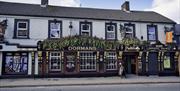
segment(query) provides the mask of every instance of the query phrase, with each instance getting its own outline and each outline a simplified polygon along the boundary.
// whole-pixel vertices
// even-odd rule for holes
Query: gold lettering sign
[[[68,50],[96,50],[96,47],[68,47]]]

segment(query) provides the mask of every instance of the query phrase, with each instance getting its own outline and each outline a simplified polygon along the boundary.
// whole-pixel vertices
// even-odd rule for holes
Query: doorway
[[[149,75],[158,75],[158,52],[150,52],[148,58],[148,71]]]
[[[136,74],[136,56],[134,55],[126,55],[124,59],[125,72],[128,74]]]
[[[76,73],[76,64],[77,66],[76,59],[77,61],[76,56],[77,58],[76,54],[77,56],[76,52],[65,52],[65,64],[64,62],[65,66],[65,73],[70,74],[72,74]]]

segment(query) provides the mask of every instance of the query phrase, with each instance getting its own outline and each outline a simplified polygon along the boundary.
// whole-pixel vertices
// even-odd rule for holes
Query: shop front
[[[42,76],[69,76],[97,76],[104,75],[102,76],[111,75],[117,75],[118,73],[118,63],[120,60],[118,59],[119,55],[119,46],[117,41],[106,41],[101,39],[95,38],[96,39],[85,37],[81,37],[76,40],[76,37],[72,37],[68,43],[65,39],[59,40],[47,40],[40,43],[39,52],[41,56],[39,56],[39,75]],[[68,45],[62,43],[67,42],[66,43]],[[59,41],[63,41],[63,42],[59,42]],[[61,47],[61,43],[63,44]],[[72,42],[77,41],[74,43]],[[54,45],[53,47],[51,46]]]
[[[3,63],[3,68],[4,68],[2,72],[3,72],[3,75],[27,75],[28,71],[28,56],[27,52],[18,52],[20,53],[14,52],[5,52],[7,53],[3,53],[4,60]]]
[[[62,51],[47,51],[44,53],[48,55],[43,55],[43,61],[39,63],[39,75],[42,76],[48,77],[55,76],[91,76],[110,75],[114,75],[118,73],[118,65],[117,52],[114,50],[110,51],[106,51],[90,50],[66,50]],[[43,52],[41,53],[43,54]],[[45,60],[47,61],[44,61]]]

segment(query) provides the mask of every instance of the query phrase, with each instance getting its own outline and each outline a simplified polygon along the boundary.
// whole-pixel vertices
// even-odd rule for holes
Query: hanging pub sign
[[[170,32],[166,32],[166,43],[172,43],[173,41],[173,35],[172,31]]]
[[[4,38],[5,30],[7,27],[7,20],[4,20],[0,22],[0,40],[1,42]]]
[[[0,25],[0,39],[1,41],[4,37],[4,34],[3,27],[4,26]]]

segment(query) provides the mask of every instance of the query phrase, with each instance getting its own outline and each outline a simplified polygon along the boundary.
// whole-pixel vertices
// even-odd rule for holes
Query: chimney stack
[[[41,0],[41,7],[46,7],[47,6],[49,1],[47,0]]]
[[[125,1],[121,6],[121,10],[126,11],[130,11],[129,1]]]

